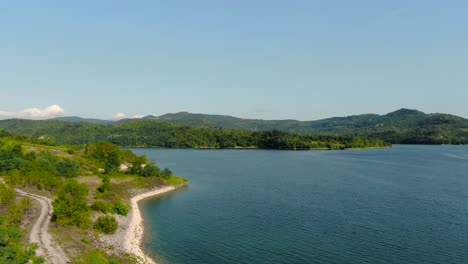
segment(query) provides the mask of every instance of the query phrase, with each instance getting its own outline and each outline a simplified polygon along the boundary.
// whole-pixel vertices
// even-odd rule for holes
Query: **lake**
[[[234,264],[251,263],[259,264],[332,263],[468,263],[468,146],[420,146],[398,145],[392,148],[384,149],[332,151],[219,150],[161,149],[132,149],[138,154],[144,154],[158,163],[160,167],[170,167],[175,174],[186,178],[191,182],[189,187],[161,197],[142,201],[140,205],[145,222],[145,235],[144,248],[162,264],[175,264],[188,263],[211,264],[230,263]]]

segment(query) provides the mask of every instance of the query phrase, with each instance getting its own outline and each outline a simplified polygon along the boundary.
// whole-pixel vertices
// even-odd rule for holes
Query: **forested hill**
[[[4,129],[10,132],[33,135],[49,132],[72,126],[70,123],[81,124],[80,127],[86,127],[86,132],[83,136],[102,130],[118,130],[124,127],[129,126],[153,128],[155,133],[159,131],[161,127],[167,127],[167,123],[179,125],[186,127],[205,129],[193,131],[210,133],[208,129],[236,129],[252,131],[268,131],[277,130],[289,133],[309,133],[321,135],[344,136],[352,135],[366,138],[381,139],[390,143],[413,144],[468,144],[468,120],[457,116],[446,114],[426,114],[417,110],[401,109],[385,115],[369,114],[330,118],[316,121],[276,120],[245,119],[220,115],[193,114],[184,112],[159,116],[148,116],[141,119],[126,119],[114,122],[105,120],[91,119],[86,119],[75,117],[68,117],[42,121],[20,120],[6,120],[0,121],[0,129]],[[130,128],[122,137],[128,137],[126,133],[135,134]],[[108,136],[111,134],[96,134],[96,137]],[[61,120],[69,123],[67,127]],[[99,128],[99,125],[104,125],[104,128]],[[68,137],[65,134],[58,137]],[[80,136],[75,134],[75,138]],[[67,141],[63,143],[72,143]]]
[[[313,121],[281,120],[266,120],[244,119],[228,116],[185,113],[168,114],[158,117],[147,117],[147,118],[161,120],[172,123],[196,127],[200,127],[215,128],[215,127],[265,131],[275,129],[291,133],[309,133],[327,135],[357,135],[365,137],[379,138],[392,143],[415,144],[468,144],[468,120],[457,116],[446,114],[437,113],[433,114],[427,114],[420,111],[408,109],[401,109],[384,115],[370,114],[356,115],[344,117],[337,117]]]
[[[269,131],[252,131],[232,129],[197,128],[168,123],[157,120],[130,120],[126,122],[118,122],[110,124],[96,124],[84,122],[68,122],[53,120],[25,120],[13,119],[0,121],[0,128],[14,134],[24,134],[30,136],[35,140],[39,140],[45,144],[69,144],[78,145],[91,142],[106,141],[122,146],[131,147],[203,148],[248,148],[305,150],[312,149],[338,149],[380,147],[388,146],[390,144],[378,139],[370,139],[353,136],[343,136],[300,134],[285,133],[277,130]]]

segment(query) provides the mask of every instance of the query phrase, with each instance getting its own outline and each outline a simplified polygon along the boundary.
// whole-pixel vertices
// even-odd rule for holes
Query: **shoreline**
[[[228,148],[212,147],[169,147],[147,146],[121,146],[119,147],[130,149],[162,149],[191,150],[260,150],[283,151],[324,151],[347,150],[363,150],[374,149],[391,148],[395,145],[414,145],[412,144],[392,144],[388,146],[359,147],[347,148],[341,148],[343,149],[338,148],[334,149],[335,148],[295,148],[297,149],[291,148],[270,148],[248,147],[232,147]],[[427,144],[413,144],[416,145],[429,145]],[[456,146],[453,143],[452,146]]]
[[[138,204],[139,201],[152,197],[158,196],[181,188],[187,186],[187,184],[183,184],[175,186],[168,186],[152,190],[135,196],[130,199],[130,203],[131,209],[128,216],[129,220],[125,238],[122,242],[122,246],[124,251],[130,254],[134,255],[139,258],[139,263],[153,264],[157,264],[152,258],[145,254],[141,246],[143,240],[144,230],[143,219],[141,215],[141,211]]]

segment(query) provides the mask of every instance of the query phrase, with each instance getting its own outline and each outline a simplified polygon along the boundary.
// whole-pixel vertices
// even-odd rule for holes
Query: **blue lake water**
[[[201,264],[242,263],[268,264],[325,263],[468,263],[468,146],[403,146],[399,145],[388,149],[341,151],[279,151],[255,150],[134,149],[139,154],[145,154],[162,167],[169,167],[177,174],[189,179],[190,187],[165,196],[140,202],[145,223],[145,249],[163,264],[197,263]]]

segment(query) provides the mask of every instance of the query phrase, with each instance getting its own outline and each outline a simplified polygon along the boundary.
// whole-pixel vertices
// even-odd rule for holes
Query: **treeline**
[[[460,145],[468,145],[468,129],[463,130],[461,129],[450,129],[445,127],[435,126],[420,128],[403,131],[390,131],[374,132],[363,135],[372,138],[384,138],[388,142],[394,144],[426,144],[439,145],[443,144]]]
[[[91,142],[106,141],[125,147],[154,147],[177,148],[251,148],[274,149],[302,150],[317,149],[337,149],[360,148],[389,146],[386,142],[377,138],[370,138],[354,136],[322,135],[287,133],[276,130],[268,131],[250,131],[234,129],[225,129],[197,128],[177,125],[154,120],[138,120],[109,125],[102,125],[86,123],[74,123],[50,121],[43,122],[53,122],[52,126],[40,126],[29,131],[29,135],[48,144],[84,144]]]

